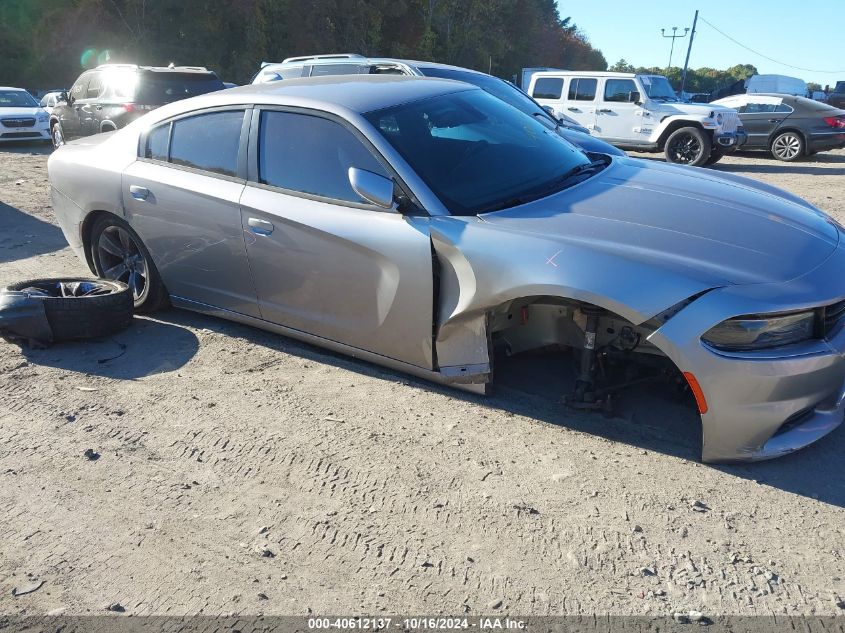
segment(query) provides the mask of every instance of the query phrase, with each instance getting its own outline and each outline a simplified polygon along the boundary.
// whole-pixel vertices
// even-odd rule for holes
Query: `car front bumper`
[[[845,246],[840,244],[829,259],[814,271],[787,283],[717,288],[699,298],[669,320],[648,338],[673,360],[680,370],[694,375],[705,397],[707,408],[702,415],[702,460],[708,462],[734,462],[770,459],[801,449],[828,434],[841,424],[845,415],[845,323],[826,337],[780,349],[750,352],[721,352],[713,350],[701,341],[701,334],[722,320],[743,314],[762,314],[829,305],[845,298],[845,278],[840,274],[845,267]]]
[[[723,153],[731,153],[744,144],[747,140],[747,135],[741,128],[734,132],[714,132],[713,142],[714,148],[718,148]]]
[[[35,141],[40,140],[47,141],[51,140],[50,130],[48,124],[44,123],[31,127],[11,127],[0,126],[0,142],[29,141]]]

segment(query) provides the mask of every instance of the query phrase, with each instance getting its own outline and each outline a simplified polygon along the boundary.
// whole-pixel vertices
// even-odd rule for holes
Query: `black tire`
[[[721,160],[725,155],[721,152],[720,152],[714,148],[711,151],[710,157],[706,160],[706,165],[712,165],[716,163]]]
[[[11,291],[26,291],[32,288],[31,296],[43,302],[45,314],[51,330],[54,342],[102,337],[114,334],[128,327],[133,319],[132,295],[128,286],[122,283],[97,279],[63,278],[54,279],[38,279],[15,283],[5,289]],[[75,296],[61,290],[60,284],[70,285],[76,283],[89,284],[97,287]]]
[[[770,146],[770,150],[773,156],[778,160],[788,162],[792,162],[799,159],[804,156],[806,145],[803,136],[798,132],[789,130],[781,133],[774,137]]]
[[[169,305],[168,294],[149,252],[136,232],[122,219],[110,214],[105,214],[98,218],[92,227],[88,246],[94,268],[97,276],[103,279],[112,279],[126,283],[132,291],[134,309],[136,313],[149,313]],[[125,249],[122,254],[104,249],[103,244]]]
[[[54,149],[58,149],[60,147],[65,144],[65,139],[62,126],[60,122],[56,120],[53,124],[50,129],[51,135],[51,139]]]
[[[711,154],[712,144],[709,136],[702,130],[696,127],[683,127],[673,132],[666,140],[664,147],[664,154],[667,162],[695,166],[705,165]]]

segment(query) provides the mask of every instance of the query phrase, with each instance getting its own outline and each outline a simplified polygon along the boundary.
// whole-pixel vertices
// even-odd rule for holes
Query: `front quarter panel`
[[[486,319],[490,310],[515,299],[544,296],[576,300],[599,306],[638,325],[666,309],[714,286],[672,271],[655,269],[652,265],[610,252],[594,249],[566,236],[549,237],[503,229],[478,217],[438,217],[431,220],[432,243],[440,270],[440,286],[436,349],[440,367],[489,364]]]

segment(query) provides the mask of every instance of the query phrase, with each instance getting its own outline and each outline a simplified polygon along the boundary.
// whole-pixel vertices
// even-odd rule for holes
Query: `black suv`
[[[106,64],[85,72],[74,83],[69,93],[63,94],[52,112],[50,119],[51,136],[55,147],[62,145],[65,141],[121,128],[150,110],[174,101],[223,89],[224,85],[215,73],[201,67],[151,67],[122,64]]]
[[[845,81],[837,81],[834,89],[828,96],[827,103],[832,106],[842,109],[845,109]]]

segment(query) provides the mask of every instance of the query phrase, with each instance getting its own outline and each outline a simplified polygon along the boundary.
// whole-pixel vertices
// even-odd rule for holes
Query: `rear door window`
[[[353,132],[336,121],[312,115],[275,111],[264,111],[261,116],[259,139],[259,179],[261,183],[292,191],[340,201],[366,203],[352,188],[349,182],[348,171],[350,167],[366,170],[387,177],[387,172],[371,152]]]
[[[102,73],[97,72],[92,74],[89,81],[86,93],[86,98],[91,99],[96,99],[102,94],[103,88],[103,81]]]
[[[563,92],[563,78],[543,77],[536,80],[532,92],[532,97],[539,99],[560,99]]]
[[[230,176],[237,176],[239,147],[244,116],[244,110],[205,113],[173,121],[170,137],[169,161],[174,164]],[[150,148],[148,136],[148,148],[151,153],[156,152],[158,156],[162,155],[162,138],[158,136],[152,139],[155,144]],[[160,134],[158,127],[153,134]]]
[[[171,123],[169,122],[155,128],[148,133],[144,155],[145,158],[162,161],[168,161],[168,154],[170,137]]]
[[[575,101],[592,101],[595,99],[597,84],[597,80],[593,78],[582,78],[578,77],[571,80],[568,93],[568,99]]]

